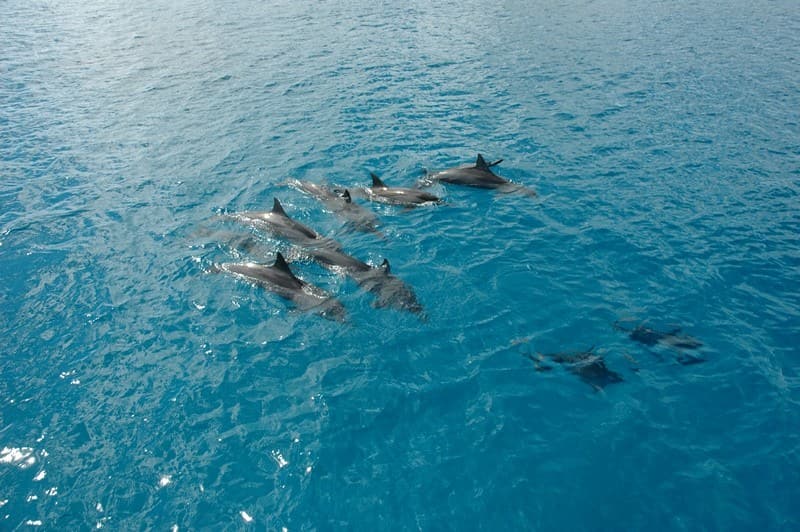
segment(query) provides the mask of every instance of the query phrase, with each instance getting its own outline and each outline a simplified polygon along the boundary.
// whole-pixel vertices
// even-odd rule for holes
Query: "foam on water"
[[[5,347],[0,354],[0,528],[75,528],[462,529],[791,529],[800,527],[797,340],[800,336],[800,65],[800,17],[792,2],[587,2],[532,5],[522,2],[365,3],[161,2],[131,5],[9,0],[0,4],[0,323]],[[411,210],[357,201],[378,213],[385,238],[353,231],[318,202],[285,184],[289,178],[353,187],[368,186],[371,171],[397,186],[412,186],[426,172],[473,161],[477,153],[505,161],[493,171],[539,192],[539,199],[439,184],[430,188],[445,204]],[[393,273],[414,289],[426,315],[372,307],[375,299],[348,277],[310,263],[285,241],[223,221],[221,213],[269,209],[275,196],[295,219],[341,242],[346,252],[376,267],[388,257]],[[269,292],[229,277],[207,273],[215,262],[254,260],[271,264],[278,249],[286,254],[300,277],[336,295],[351,316],[345,325],[300,312]],[[617,320],[685,333],[700,340],[703,363],[684,365],[669,346],[643,346],[612,326]],[[567,363],[537,372],[537,356],[592,348],[624,381],[595,390]]]

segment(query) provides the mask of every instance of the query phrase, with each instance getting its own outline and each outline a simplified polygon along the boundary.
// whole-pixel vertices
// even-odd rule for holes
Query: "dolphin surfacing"
[[[440,182],[487,189],[493,189],[505,193],[521,193],[530,197],[537,197],[537,191],[512,182],[492,172],[491,167],[499,164],[502,159],[490,163],[486,162],[482,155],[478,154],[475,163],[447,169],[427,176],[424,180],[429,183]]]
[[[373,306],[380,307],[389,307],[399,310],[404,310],[419,315],[424,319],[423,309],[411,287],[392,273],[388,260],[384,259],[383,263],[378,267],[372,267],[368,270],[353,271],[351,275],[360,287],[372,293],[376,298]]]
[[[377,175],[371,172],[372,183],[371,187],[362,189],[366,197],[372,201],[395,205],[399,205],[407,207],[415,207],[428,204],[436,204],[441,202],[440,198],[427,192],[414,188],[392,187],[387,186]]]
[[[381,308],[392,308],[418,314],[423,314],[423,307],[419,302],[412,288],[398,277],[391,273],[391,269],[387,259],[378,267],[374,267],[339,250],[323,249],[318,248],[305,251],[311,258],[326,268],[342,271],[353,279],[362,289],[372,293],[375,297],[374,306]]]
[[[278,251],[274,265],[268,266],[250,262],[238,263],[223,263],[218,265],[214,271],[220,271],[225,272],[272,292],[283,298],[293,302],[298,309],[305,311],[312,311],[328,319],[339,321],[346,321],[346,311],[341,303],[319,287],[306,282],[294,275],[282,254]]]
[[[373,233],[379,236],[383,236],[379,230],[379,219],[375,213],[353,202],[348,189],[340,190],[330,188],[324,185],[293,179],[287,183],[291,186],[313,197],[319,201],[329,210],[344,220],[354,228],[362,232]]]
[[[302,247],[324,247],[334,249],[340,249],[341,245],[334,240],[322,236],[309,227],[289,217],[278,199],[274,198],[273,208],[269,211],[247,211],[228,215],[233,219],[256,229],[262,229]]]

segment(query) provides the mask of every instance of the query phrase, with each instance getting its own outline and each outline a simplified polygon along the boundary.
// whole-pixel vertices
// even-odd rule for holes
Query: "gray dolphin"
[[[353,279],[364,289],[376,295],[375,307],[389,307],[418,314],[423,313],[423,308],[412,289],[399,278],[392,274],[389,261],[385,258],[380,267],[350,272]]]
[[[372,267],[368,264],[340,250],[325,248],[311,248],[304,251],[306,255],[323,266],[329,268],[338,268],[348,274],[353,274],[359,272],[369,271]]]
[[[274,204],[271,211],[247,211],[230,215],[234,219],[258,229],[264,229],[297,245],[309,248],[317,247],[335,249],[340,249],[341,245],[334,240],[323,237],[312,229],[292,219],[288,216],[277,198],[274,198]]]
[[[441,203],[441,199],[434,195],[415,188],[389,187],[377,176],[371,172],[372,183],[372,187],[362,189],[366,197],[371,200],[388,204],[399,205],[410,207],[414,207],[425,204]]]
[[[537,193],[533,190],[510,181],[493,173],[490,168],[500,163],[502,159],[488,164],[480,154],[478,154],[475,164],[470,164],[448,169],[428,175],[424,181],[431,184],[436,181],[488,189],[494,189],[504,193],[518,192],[531,197],[536,197]]]
[[[423,310],[412,288],[392,273],[388,260],[384,259],[380,267],[373,267],[366,263],[339,250],[317,248],[307,250],[308,255],[323,266],[329,268],[339,268],[352,278],[361,288],[373,294],[376,298],[374,305],[381,308],[388,307],[420,314]]]
[[[584,351],[560,352],[548,354],[525,355],[534,362],[537,371],[549,371],[553,367],[541,363],[546,359],[559,364],[565,365],[570,372],[576,375],[584,382],[588,384],[598,391],[608,385],[624,381],[620,375],[607,367],[602,356],[594,353],[594,347]]]
[[[690,350],[697,349],[703,346],[702,342],[691,336],[681,333],[681,328],[678,327],[668,331],[662,331],[648,327],[643,324],[640,324],[632,328],[626,328],[618,320],[614,322],[613,327],[617,330],[628,333],[629,338],[646,346],[651,347],[658,345],[662,345],[676,350],[680,353],[676,359],[679,364],[686,365],[691,365],[705,362],[704,358],[685,353],[684,350]]]
[[[271,266],[262,265],[250,262],[240,263],[222,263],[213,271],[224,271],[268,290],[294,303],[297,308],[306,311],[311,310],[325,318],[344,322],[346,318],[346,312],[342,304],[322,289],[300,279],[293,274],[281,253],[277,252],[275,263]]]
[[[378,228],[379,220],[376,214],[352,201],[350,193],[346,188],[342,191],[332,190],[323,185],[293,179],[288,181],[289,185],[313,197],[322,203],[328,209],[345,220],[356,229],[363,232],[375,233],[382,236]]]

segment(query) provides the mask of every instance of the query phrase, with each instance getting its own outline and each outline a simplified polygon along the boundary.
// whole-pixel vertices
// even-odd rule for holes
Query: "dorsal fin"
[[[292,278],[297,279],[289,267],[289,266],[282,254],[280,252],[276,252],[276,258],[275,262],[272,267],[289,274]]]
[[[278,214],[285,216],[288,216],[277,198],[274,198],[274,203],[273,207],[272,212]]]
[[[373,173],[371,173],[372,181],[372,187],[375,188],[386,188],[386,186],[383,182],[378,176]]]
[[[348,189],[345,189],[343,194],[342,195],[346,203],[351,203],[352,201],[352,199]]]
[[[475,167],[479,169],[488,171],[489,170],[489,166],[484,159],[481,154],[479,154],[478,153]]]
[[[386,274],[390,273],[391,269],[390,263],[389,263],[388,259],[384,258],[383,262],[381,263],[380,267]]]

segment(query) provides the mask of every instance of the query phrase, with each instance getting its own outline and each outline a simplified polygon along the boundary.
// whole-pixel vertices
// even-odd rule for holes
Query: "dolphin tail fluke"
[[[502,162],[503,162],[503,160],[502,158],[487,164],[488,167],[492,167],[498,165]]]

